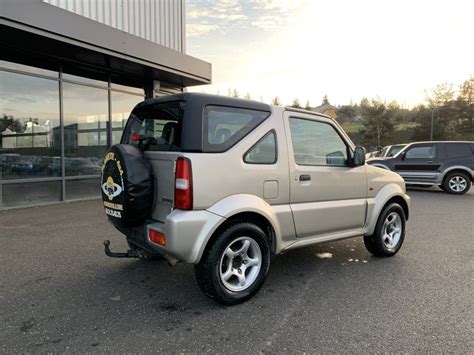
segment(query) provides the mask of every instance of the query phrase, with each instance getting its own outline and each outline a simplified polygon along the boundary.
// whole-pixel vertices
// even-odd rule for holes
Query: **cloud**
[[[255,20],[251,22],[252,25],[260,28],[265,30],[269,30],[281,27],[282,23],[286,23],[285,19],[275,15],[265,15],[267,16],[262,16]]]
[[[241,26],[249,20],[249,18],[244,12],[240,1],[236,0],[222,0],[213,2],[208,0],[200,1],[196,0],[188,3],[187,20],[188,21],[187,32],[188,37],[199,37],[214,31],[221,30],[225,33]]]
[[[187,37],[199,37],[205,34],[215,30],[219,29],[219,25],[203,24],[187,24],[186,27],[186,31]]]

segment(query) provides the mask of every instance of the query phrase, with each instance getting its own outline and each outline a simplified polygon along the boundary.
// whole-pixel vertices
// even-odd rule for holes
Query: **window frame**
[[[267,132],[254,144],[243,154],[243,161],[245,164],[260,165],[275,165],[278,161],[278,143],[276,131],[275,129],[271,129],[271,130]],[[249,153],[251,151],[266,138],[269,134],[273,134],[274,135],[275,147],[275,158],[273,162],[251,162],[246,160],[246,157]]]
[[[338,127],[330,122],[327,122],[322,120],[304,117],[291,115],[286,118],[287,119],[289,131],[289,135],[291,139],[291,143],[293,154],[293,159],[294,163],[298,166],[307,166],[324,167],[347,168],[352,168],[351,162],[353,155],[353,151],[351,146],[339,130]],[[333,128],[346,147],[347,161],[345,165],[339,165],[317,164],[301,164],[297,162],[295,157],[294,142],[293,137],[291,133],[290,119],[293,119],[291,118],[304,120],[317,123],[325,124]]]

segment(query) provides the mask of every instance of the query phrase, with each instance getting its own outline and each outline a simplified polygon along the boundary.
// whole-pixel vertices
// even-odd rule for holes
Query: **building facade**
[[[211,64],[185,54],[185,0],[2,0],[0,6],[1,55],[0,62],[0,209],[99,197],[99,183],[101,160],[108,146],[120,142],[121,132],[131,109],[139,102],[147,98],[181,92],[189,86],[211,83]]]

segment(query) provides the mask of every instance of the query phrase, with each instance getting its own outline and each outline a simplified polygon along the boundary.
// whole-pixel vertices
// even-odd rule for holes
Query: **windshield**
[[[393,157],[399,153],[406,145],[395,145],[397,146],[392,146],[390,150],[389,151],[388,155],[389,157]]]

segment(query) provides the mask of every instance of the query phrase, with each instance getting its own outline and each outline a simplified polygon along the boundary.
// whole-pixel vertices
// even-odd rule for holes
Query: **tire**
[[[195,267],[195,275],[197,283],[204,293],[219,303],[226,305],[233,305],[244,302],[256,294],[264,282],[268,274],[270,263],[270,248],[268,238],[261,228],[251,223],[237,223],[230,226],[219,234],[207,247],[200,261]]]
[[[471,185],[471,180],[469,176],[465,173],[461,172],[454,172],[448,174],[445,178],[443,182],[443,190],[451,194],[461,195],[466,193],[470,189]]]
[[[364,243],[368,251],[372,254],[379,257],[390,257],[396,254],[400,249],[403,243],[405,235],[406,216],[402,207],[396,203],[392,203],[384,208],[380,215],[373,235],[368,236],[364,236]],[[398,234],[394,229],[399,229]]]

